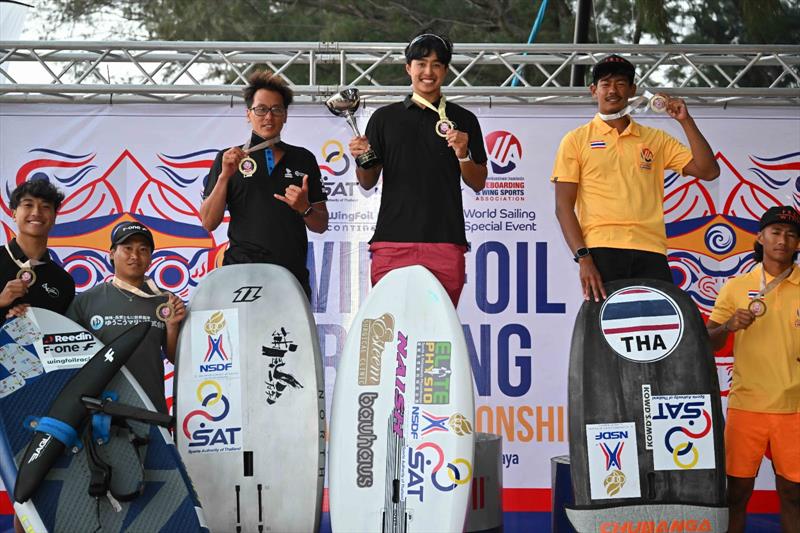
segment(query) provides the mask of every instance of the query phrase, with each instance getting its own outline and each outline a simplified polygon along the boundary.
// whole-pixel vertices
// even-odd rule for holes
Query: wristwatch
[[[312,213],[313,209],[311,205],[309,205],[309,206],[301,215],[302,217],[306,217],[310,215]]]
[[[575,254],[573,258],[576,263],[579,263],[580,259],[591,255],[590,251],[588,248],[584,247],[576,250]]]
[[[461,163],[465,163],[471,161],[471,153],[468,151],[467,155],[465,157],[461,158],[457,157],[458,161]]]

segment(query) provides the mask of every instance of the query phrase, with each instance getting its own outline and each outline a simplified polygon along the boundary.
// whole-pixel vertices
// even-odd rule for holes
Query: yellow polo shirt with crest
[[[661,130],[636,123],[633,119],[621,134],[597,115],[591,122],[567,133],[559,146],[551,178],[553,182],[578,183],[576,206],[578,218],[587,248],[604,247],[641,250],[666,254],[667,241],[664,223],[663,205],[665,168],[683,174],[683,169],[693,158],[689,149],[674,138]]]
[[[758,318],[747,328],[734,332],[734,351],[733,379],[728,402],[728,407],[750,411],[768,413],[800,413],[800,266],[794,265],[792,273],[765,296],[766,313]],[[739,308],[746,309],[752,297],[760,290],[762,265],[758,264],[751,272],[728,280],[721,289],[709,319],[723,325]],[[774,277],[767,274],[766,279],[768,284]]]

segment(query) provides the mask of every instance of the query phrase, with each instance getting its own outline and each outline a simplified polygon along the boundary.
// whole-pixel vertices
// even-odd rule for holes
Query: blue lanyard
[[[271,175],[274,169],[275,164],[274,160],[274,156],[272,148],[266,148],[265,150],[267,163],[268,173]]]

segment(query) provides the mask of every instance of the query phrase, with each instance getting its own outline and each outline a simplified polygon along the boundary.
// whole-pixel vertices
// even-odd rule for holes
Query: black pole
[[[592,9],[592,0],[578,0],[575,23],[574,40],[574,44],[584,43],[588,43],[589,24],[590,16]],[[585,86],[585,66],[581,65],[576,65],[571,67],[571,77],[570,86]]]

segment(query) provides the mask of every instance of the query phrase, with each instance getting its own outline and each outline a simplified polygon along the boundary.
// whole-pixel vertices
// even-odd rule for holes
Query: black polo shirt
[[[368,124],[365,132],[371,146],[383,162],[383,186],[381,203],[375,232],[370,242],[415,242],[467,244],[465,232],[461,191],[462,187],[460,165],[453,149],[448,147],[445,139],[436,134],[435,126],[439,119],[438,113],[418,106],[408,96],[404,101],[388,105],[375,111]],[[475,115],[459,105],[447,101],[446,116],[455,123],[457,129],[469,135],[469,150],[473,161],[480,164],[487,161],[483,138],[479,123]],[[438,101],[432,105],[438,108]]]
[[[75,295],[75,284],[71,276],[60,266],[52,261],[49,250],[39,259],[42,263],[32,267],[36,275],[36,280],[29,288],[27,294],[13,304],[26,303],[38,307],[48,309],[61,314],[65,312]],[[20,268],[8,253],[9,249],[15,259],[23,263],[29,259],[18,245],[15,238],[8,243],[8,250],[4,245],[0,250],[0,290],[4,289],[8,282],[15,279]],[[10,306],[0,308],[0,322],[4,321]]]
[[[321,174],[315,157],[309,150],[281,142],[277,145],[285,152],[274,168],[272,174],[268,174],[265,150],[259,150],[251,154],[257,165],[255,174],[246,178],[237,170],[228,182],[227,205],[230,215],[230,221],[228,229],[229,247],[224,256],[224,264],[255,263],[277,264],[290,270],[303,286],[307,288],[309,275],[306,266],[308,239],[304,218],[283,202],[275,198],[274,194],[284,195],[288,185],[302,186],[302,177],[308,174],[309,202],[314,203],[327,201],[327,197],[322,188]],[[205,184],[204,198],[211,194],[222,168],[222,155],[228,149],[218,152]],[[252,134],[251,146],[264,141],[261,137]]]

